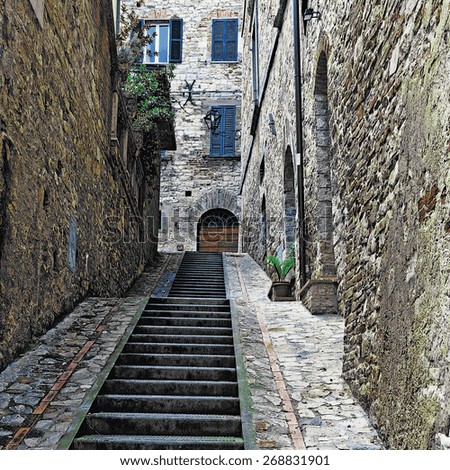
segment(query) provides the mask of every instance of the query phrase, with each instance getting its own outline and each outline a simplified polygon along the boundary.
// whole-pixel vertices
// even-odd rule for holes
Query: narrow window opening
[[[285,238],[285,249],[289,253],[291,244],[295,242],[296,205],[294,179],[294,174],[293,155],[290,147],[288,147],[285,154],[284,165],[284,210]]]
[[[260,184],[261,186],[264,180],[265,172],[265,160],[263,156],[260,166],[259,174],[260,180]]]

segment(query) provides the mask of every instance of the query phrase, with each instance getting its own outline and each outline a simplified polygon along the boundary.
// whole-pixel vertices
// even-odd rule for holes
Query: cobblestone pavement
[[[238,312],[242,344],[253,402],[253,419],[255,423],[257,446],[265,448],[290,449],[295,448],[285,417],[288,413],[277,389],[276,381],[271,373],[271,366],[258,317],[268,332],[269,342],[268,349],[277,357],[275,366],[280,369],[306,445],[306,449],[383,449],[382,445],[364,410],[353,398],[350,390],[341,377],[344,325],[342,317],[335,315],[314,316],[299,302],[271,302],[267,296],[271,283],[270,279],[248,255],[226,255],[226,267],[230,297],[235,300]]]
[[[98,377],[141,306],[153,290],[158,280],[163,272],[169,273],[175,271],[181,258],[179,255],[160,254],[154,265],[143,273],[130,290],[123,298],[88,298],[56,326],[40,338],[32,348],[0,374],[0,449],[10,448],[27,449],[55,449],[81,410],[84,402]],[[164,292],[164,285],[157,287]]]
[[[300,302],[271,302],[267,296],[271,281],[248,255],[226,255],[227,289],[238,316],[241,340],[249,382],[252,401],[252,418],[255,430],[257,447],[267,449],[290,449],[303,447],[295,433],[298,420],[307,449],[378,449],[382,446],[364,411],[355,401],[341,377],[343,326],[343,318],[336,316],[312,316]],[[0,374],[0,449],[56,449],[69,429],[78,419],[95,387],[96,381],[120,342],[131,322],[149,295],[166,296],[181,258],[178,254],[161,253],[156,263],[144,272],[123,298],[88,298],[54,328],[40,338],[32,348]]]

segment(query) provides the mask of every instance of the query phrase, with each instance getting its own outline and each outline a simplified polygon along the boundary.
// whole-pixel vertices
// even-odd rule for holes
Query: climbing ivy
[[[170,96],[170,82],[173,77],[173,66],[170,66],[166,69],[148,70],[143,63],[140,67],[135,69],[130,72],[124,85],[124,92],[130,104],[130,115],[133,127],[145,132],[153,129],[155,125],[165,121],[173,124],[174,116],[174,112],[171,105]]]

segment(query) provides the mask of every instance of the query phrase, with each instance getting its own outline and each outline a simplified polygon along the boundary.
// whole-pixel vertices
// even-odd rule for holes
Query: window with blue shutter
[[[238,19],[213,19],[212,24],[212,61],[235,62],[238,60]]]
[[[157,64],[178,63],[182,63],[182,47],[183,25],[183,20],[179,18],[174,18],[167,21],[148,21],[141,27],[146,29],[145,35],[152,36],[152,42],[145,47],[140,61],[149,64]]]
[[[236,106],[216,106],[211,109],[219,111],[221,115],[220,126],[214,133],[210,130],[210,156],[225,156],[234,157],[235,155]]]
[[[183,19],[170,19],[170,63],[182,63],[182,47],[183,25]]]

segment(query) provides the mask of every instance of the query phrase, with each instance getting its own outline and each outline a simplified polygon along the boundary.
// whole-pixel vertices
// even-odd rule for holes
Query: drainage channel
[[[239,349],[237,329],[226,294],[222,255],[186,252],[167,298],[150,298],[130,331],[129,337],[120,347],[102,381],[97,387],[99,393],[84,407],[87,411],[68,435],[62,447],[79,450],[108,449],[139,450],[144,449],[173,450],[190,449],[242,449],[254,447],[247,417],[241,420],[241,415],[248,416],[247,404],[242,395],[247,396],[245,371],[237,366],[236,353]]]

